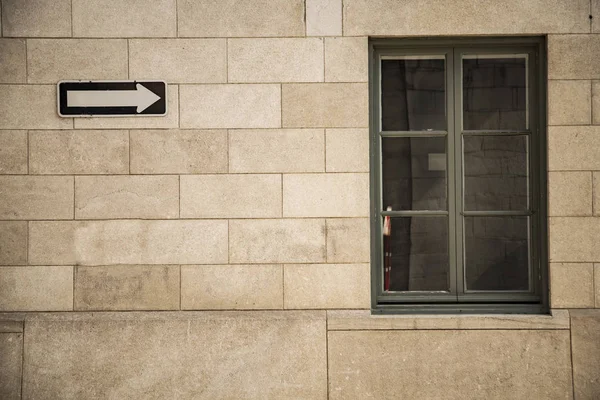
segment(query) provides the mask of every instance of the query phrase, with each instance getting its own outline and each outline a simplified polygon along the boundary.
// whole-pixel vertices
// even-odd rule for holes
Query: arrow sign
[[[166,115],[166,83],[162,81],[61,81],[58,85],[58,115],[65,117],[110,116],[131,116]]]

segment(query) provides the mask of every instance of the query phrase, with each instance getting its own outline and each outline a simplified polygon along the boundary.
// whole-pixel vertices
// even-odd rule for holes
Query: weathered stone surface
[[[305,31],[304,22],[304,2],[300,0],[249,0],[241,2],[234,0],[222,0],[218,2],[189,0],[178,0],[178,32],[180,37],[241,37],[304,36]]]
[[[73,219],[73,208],[74,190],[73,177],[48,177],[26,176],[0,176],[0,219]]]
[[[23,333],[0,333],[0,397],[4,400],[16,400],[21,399],[21,385],[22,365],[23,337]]]
[[[551,308],[594,308],[594,289],[593,266],[591,263],[550,263],[550,300]]]
[[[257,129],[255,130],[229,130],[229,164],[230,172],[256,173],[277,172],[324,172],[324,133],[322,129],[275,129],[263,130]]]
[[[128,59],[127,40],[123,39],[28,39],[27,44],[27,56],[28,74],[27,79],[29,83],[42,83],[55,84],[61,80],[75,80],[79,79],[94,80],[115,80],[128,78]]]
[[[154,0],[150,2],[146,0],[129,0],[125,2],[120,0],[73,0],[73,35],[79,37],[173,37],[177,35],[176,10],[176,0]]]
[[[71,36],[71,0],[2,0],[2,32],[4,37],[64,37]]]
[[[121,266],[75,267],[74,304],[75,310],[179,310],[180,292],[180,275],[179,266],[155,265],[125,265]]]
[[[227,220],[204,220],[200,221],[188,220],[166,221],[120,220],[112,221],[30,222],[30,235],[29,260],[31,264],[80,265],[147,264],[204,264],[227,263]]]
[[[326,220],[327,230],[327,261],[335,263],[351,263],[368,262],[370,255],[370,245],[371,239],[369,222],[369,218],[336,218]]]
[[[600,125],[600,81],[592,81],[592,124],[596,125]]]
[[[69,266],[20,266],[16,267],[0,267],[0,311],[68,311],[73,310],[73,267]]]
[[[182,218],[259,218],[282,217],[282,189],[281,176],[273,174],[228,174],[226,175],[213,175],[181,176],[181,191],[180,198]]]
[[[600,136],[600,127],[592,126],[578,126],[574,127],[548,127],[548,156],[549,170],[600,170]]]
[[[600,360],[600,310],[576,310],[571,312],[571,330],[574,384],[575,398],[578,400],[592,400],[600,397],[600,376],[599,372]]]
[[[223,83],[227,81],[227,45],[225,39],[134,39],[129,42],[130,79],[143,79],[154,78],[164,80],[170,83]]]
[[[425,2],[417,0],[398,1],[394,0],[344,0],[344,18],[343,23],[344,35],[353,36],[361,36],[370,35],[375,36],[392,35],[409,36],[493,34],[532,34],[589,32],[589,3],[585,0],[508,0],[500,2],[483,2],[476,0],[463,0],[450,2],[443,0],[432,0]]]
[[[368,37],[333,37],[325,39],[325,82],[368,82]]]
[[[228,168],[227,163],[227,130],[132,130],[130,146],[131,160],[131,173],[140,174],[179,173],[226,173]]]
[[[177,218],[179,214],[179,177],[174,175],[168,176],[92,176],[76,177],[75,182],[75,219],[106,219],[129,218],[160,219]]]
[[[370,271],[369,264],[285,264],[284,269],[284,308],[289,309],[317,309],[370,308]]]
[[[550,261],[555,262],[600,262],[600,246],[597,245],[600,234],[600,219],[591,217],[551,217],[549,220],[549,245]]]
[[[124,130],[73,130],[69,131],[29,131],[29,154],[30,172],[34,174],[127,174],[129,170],[128,132]]]
[[[27,221],[0,221],[0,265],[23,265],[27,263]]]
[[[329,393],[331,399],[396,398],[400,392],[404,398],[437,399],[572,399],[572,384],[570,362],[569,332],[564,330],[550,331],[543,330],[535,331],[524,330],[425,331],[384,331],[328,332]]]
[[[23,331],[23,322],[19,321],[5,321],[0,319],[0,333],[22,333]]]
[[[306,32],[307,36],[342,36],[342,0],[306,0]]]
[[[25,323],[25,373],[23,383],[24,398],[80,399],[103,398],[127,398],[162,399],[174,397],[188,399],[327,399],[326,338],[325,316],[323,312],[246,312],[130,313],[124,314],[106,313],[96,316],[73,314],[61,316],[54,320],[33,320]]]
[[[254,38],[252,39],[229,39],[228,44],[228,76],[229,82],[263,83],[268,82],[323,82],[324,75],[323,38],[266,38],[260,39]]]
[[[324,262],[326,257],[325,242],[325,221],[321,219],[272,219],[270,220],[230,220],[229,225],[229,254],[231,263],[286,263]]]
[[[181,266],[181,308],[186,310],[201,309],[283,309],[283,270],[281,265],[271,264],[255,265],[217,265]]]
[[[596,308],[600,308],[600,264],[594,264],[594,279],[595,299],[595,306]]]
[[[592,216],[592,173],[588,171],[580,172],[576,171],[570,172],[548,172],[549,208],[549,216]]]
[[[27,131],[13,130],[0,131],[0,174],[27,174],[28,170],[27,157]]]
[[[26,83],[26,47],[25,40],[21,39],[0,39],[0,53],[2,56],[0,59],[0,83]]]
[[[552,80],[548,82],[548,94],[549,98],[548,109],[549,110],[548,121],[549,125],[589,125],[591,122],[591,82],[588,80],[574,80],[556,81]]]
[[[326,129],[326,172],[369,172],[369,133],[368,129]]]
[[[587,34],[588,35],[548,35],[548,79],[596,79],[600,78],[600,67],[597,62],[600,55],[600,36]]]
[[[72,129],[73,125],[73,119],[59,117],[56,110],[56,87],[53,85],[0,85],[0,97],[2,100],[0,103],[0,129]]]

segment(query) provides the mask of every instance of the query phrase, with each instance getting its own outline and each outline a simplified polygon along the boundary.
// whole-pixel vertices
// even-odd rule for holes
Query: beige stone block
[[[369,172],[369,129],[326,129],[326,172]]]
[[[551,308],[594,308],[594,288],[593,265],[588,263],[550,263],[550,296]]]
[[[27,263],[27,228],[27,222],[23,221],[0,221],[0,265],[23,265]]]
[[[129,141],[128,132],[124,130],[74,130],[70,131],[29,131],[29,155],[30,173],[35,174],[127,174],[129,170]]]
[[[572,329],[571,333],[574,385],[575,399],[587,399],[592,400],[600,397],[600,377],[598,373],[598,365],[600,365],[600,310],[574,310],[570,312]]]
[[[0,176],[0,219],[73,219],[73,209],[74,189],[73,177],[46,177],[24,176]]]
[[[26,83],[26,47],[25,40],[21,39],[0,39],[0,53],[2,56],[0,59],[0,83]]]
[[[272,130],[229,130],[229,166],[230,172],[277,172],[281,173],[288,172],[324,172],[324,155],[325,149],[323,129],[274,129]]]
[[[370,308],[370,271],[369,264],[285,264],[284,269],[284,305],[286,309],[319,309]]]
[[[2,0],[2,32],[4,37],[71,37],[71,0]]]
[[[592,124],[596,125],[600,125],[600,81],[592,81]]]
[[[163,399],[175,396],[185,399],[306,399],[325,400],[327,396],[326,326],[324,312],[275,312],[245,311],[241,312],[187,312],[62,314],[50,319],[30,321],[26,324],[25,343],[25,373],[23,381],[24,398],[81,399],[107,398],[130,399],[136,398]]]
[[[365,173],[355,173],[351,174],[297,174],[283,175],[283,217],[352,217],[369,215],[369,176]]]
[[[281,126],[281,93],[279,85],[271,84],[237,85],[215,84],[211,85],[181,85],[181,128],[272,128]]]
[[[548,90],[549,102],[548,106],[549,114],[548,119],[550,125],[589,125],[591,122],[591,82],[586,80],[582,81],[575,80],[559,81],[551,81],[548,82]]]
[[[368,82],[368,37],[332,37],[330,38],[325,38],[325,82]]]
[[[181,176],[181,218],[260,218],[281,217],[282,211],[282,199],[281,176],[272,174],[257,175],[253,174],[230,174],[226,175],[213,175]]]
[[[179,176],[173,175],[169,176],[92,176],[76,177],[75,182],[75,219],[102,219],[135,218],[148,219],[175,218],[179,217]]]
[[[73,266],[39,266],[31,267],[22,266],[18,267],[0,267],[0,311],[68,311],[73,310]]]
[[[555,262],[595,262],[600,261],[600,246],[598,246],[598,239],[600,236],[600,218],[588,217],[551,217],[549,220],[549,235],[550,261]]]
[[[369,222],[369,218],[336,218],[326,220],[327,230],[327,262],[340,263],[354,263],[369,262],[370,256],[370,243],[371,239]]]
[[[418,399],[572,399],[572,386],[569,332],[565,330],[462,330],[440,331],[425,330],[421,331],[366,331],[328,332],[329,393],[331,399],[392,399],[402,393],[403,398]]]
[[[322,84],[282,84],[282,104],[283,126],[307,128],[316,127],[368,127],[368,88],[366,83],[324,83]]]
[[[0,103],[0,129],[72,129],[73,125],[73,120],[69,118],[60,118],[57,113],[56,85],[0,85],[0,97],[2,100]]]
[[[227,44],[225,39],[131,39],[129,45],[130,79],[157,79],[164,80],[170,83],[223,83],[227,81]]]
[[[21,385],[23,349],[23,333],[2,333],[0,336],[0,353],[3,357],[0,357],[0,398],[7,400],[17,400],[21,399]]]
[[[324,75],[323,38],[255,38],[251,39],[228,39],[228,76],[229,82],[244,82],[248,83],[265,82],[323,82]]]
[[[139,265],[76,267],[75,271],[74,294],[74,310],[175,310],[179,309],[180,293],[180,275],[179,266],[158,265],[154,266]]]
[[[13,321],[7,320],[3,321],[0,321],[0,333],[22,333],[23,331],[23,322],[18,320]],[[6,314],[2,317],[6,319]]]
[[[600,78],[600,67],[597,62],[600,55],[600,39],[597,35],[584,34],[580,35],[548,35],[548,79],[596,79]]]
[[[179,87],[176,85],[168,85],[167,92],[167,116],[150,117],[144,116],[109,118],[96,118],[92,117],[88,118],[76,118],[74,123],[75,129],[144,129],[142,128],[152,129],[179,128]]]
[[[176,0],[130,0],[126,1],[118,0],[73,0],[73,10],[72,14],[73,28],[73,35],[77,37],[177,37],[176,6]]]
[[[227,150],[227,130],[132,130],[130,133],[131,173],[140,174],[175,173],[226,173],[228,169]]]
[[[304,23],[304,2],[300,0],[249,0],[241,2],[234,0],[222,0],[218,2],[190,0],[178,0],[178,34],[182,37],[277,37],[304,36],[305,32]]]
[[[227,263],[227,247],[228,225],[226,220],[186,220],[164,221],[130,220],[119,220],[115,221],[66,221],[30,222],[29,237],[29,260],[30,264],[81,265],[148,264],[204,264]]]
[[[570,172],[548,172],[549,200],[549,216],[592,216],[592,173],[588,171],[581,172],[575,171]]]
[[[306,0],[306,36],[342,36],[342,0]]]
[[[234,263],[293,263],[324,262],[326,257],[325,240],[325,221],[321,219],[272,219],[268,220],[229,220],[229,262]]]
[[[182,266],[181,277],[181,307],[186,310],[201,309],[283,309],[283,271],[281,265],[205,265],[203,266]]]
[[[28,170],[27,157],[27,131],[21,130],[0,130],[0,174],[27,174]]]
[[[568,127],[548,127],[548,162],[550,171],[557,170],[600,170],[600,127],[592,126],[584,126]]]
[[[596,308],[600,308],[600,264],[594,264],[594,279],[595,301],[595,306]]]
[[[344,0],[344,18],[343,22],[344,36],[393,36],[469,35],[518,34],[575,33],[589,32],[589,3],[585,0],[508,0],[500,2],[482,2],[478,0],[464,0],[449,2],[445,0],[430,0],[426,2],[415,0],[402,1],[392,0]]]

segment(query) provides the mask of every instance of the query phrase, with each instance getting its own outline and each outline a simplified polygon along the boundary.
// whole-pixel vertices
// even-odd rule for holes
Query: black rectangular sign
[[[165,116],[167,111],[166,90],[167,84],[163,81],[60,81],[58,85],[58,112],[61,117],[117,116]]]

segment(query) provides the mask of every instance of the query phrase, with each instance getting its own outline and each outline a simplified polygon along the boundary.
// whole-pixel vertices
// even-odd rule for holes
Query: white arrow
[[[67,107],[126,107],[137,106],[137,113],[140,113],[160,99],[160,97],[142,85],[136,84],[136,90],[114,90],[92,91],[67,91]]]

